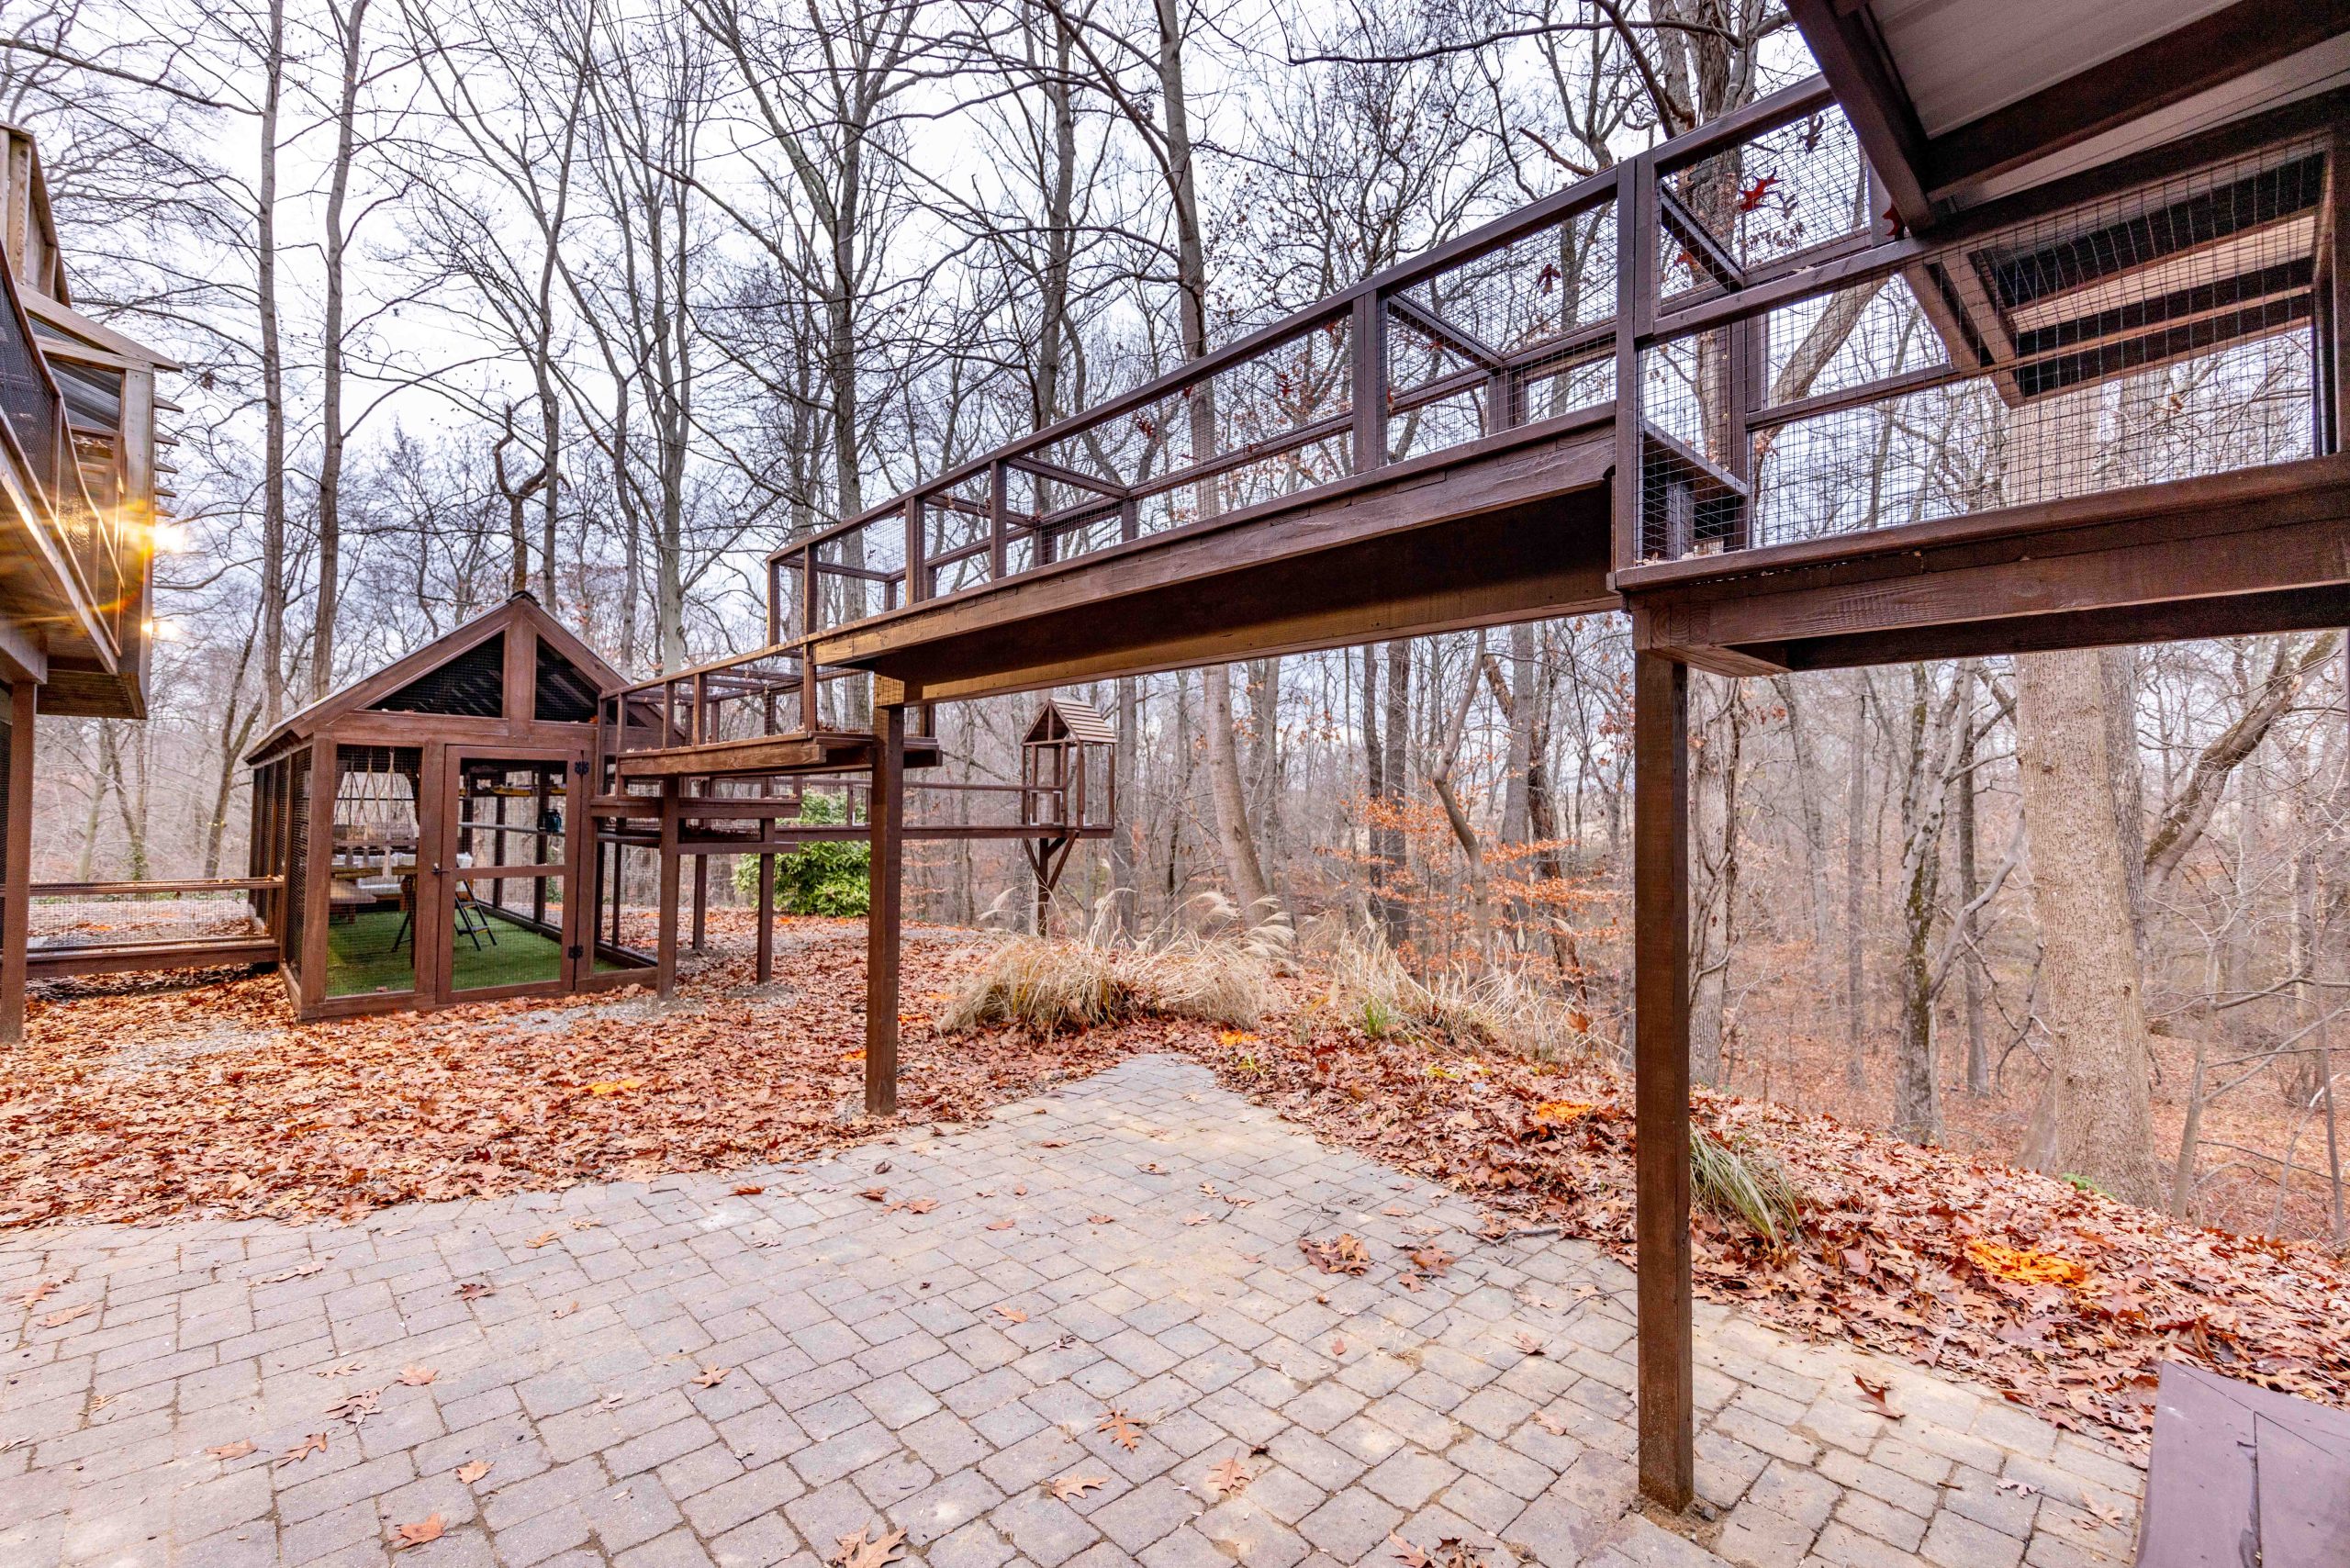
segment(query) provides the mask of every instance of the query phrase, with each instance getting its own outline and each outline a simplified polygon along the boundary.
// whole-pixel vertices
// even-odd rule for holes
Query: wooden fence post
[[[6,818],[0,830],[5,833],[5,890],[0,891],[0,1043],[15,1044],[22,1039],[25,1021],[28,941],[34,774],[33,769],[38,687],[31,679],[19,679],[10,688],[10,722],[6,767]]]

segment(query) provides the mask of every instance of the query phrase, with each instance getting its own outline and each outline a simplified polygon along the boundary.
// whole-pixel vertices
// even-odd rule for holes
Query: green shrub
[[[787,914],[845,917],[865,917],[869,908],[869,845],[862,840],[819,841],[776,857],[775,908]],[[805,795],[796,822],[805,825],[836,825],[845,820],[844,803],[829,796]],[[737,858],[733,875],[737,893],[748,902],[756,898],[757,857],[745,855]]]

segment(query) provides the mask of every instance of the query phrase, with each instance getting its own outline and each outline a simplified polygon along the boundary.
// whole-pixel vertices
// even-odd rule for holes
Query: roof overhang
[[[2144,150],[2350,83],[2350,0],[1789,0],[1789,7],[1879,174],[1895,213],[1913,230],[1927,230],[1965,209]]]

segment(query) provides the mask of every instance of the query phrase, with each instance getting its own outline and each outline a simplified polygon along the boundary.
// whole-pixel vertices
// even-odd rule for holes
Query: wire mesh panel
[[[1613,201],[1603,200],[1400,289],[1386,304],[1387,455],[1394,461],[1446,449],[1505,428],[1606,401],[1612,393],[1612,364],[1595,376],[1591,329],[1613,317],[1616,294],[1616,220]]]
[[[1937,252],[1895,274],[1852,286],[1643,351],[1642,559],[1656,560],[1857,532],[2278,464],[2317,455],[2322,441],[2313,321],[2325,155],[2308,142],[2280,144]]]
[[[299,981],[308,910],[310,893],[310,860],[309,826],[312,754],[307,747],[289,755],[285,803],[287,835],[285,867],[285,904],[284,961]]]
[[[1864,233],[1873,222],[1872,181],[1856,137],[1842,112],[1831,105],[1661,175],[1658,290],[1663,299],[1737,286],[1741,275],[1772,266],[1798,252]]]

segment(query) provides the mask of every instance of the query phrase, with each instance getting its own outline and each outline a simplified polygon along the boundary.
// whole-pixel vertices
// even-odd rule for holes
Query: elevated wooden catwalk
[[[1871,0],[1796,6],[1832,77],[1796,85],[1577,185],[770,556],[770,647],[697,678],[741,687],[765,711],[755,733],[654,736],[630,767],[666,778],[715,756],[793,755],[847,711],[871,764],[875,851],[867,995],[867,1108],[895,1109],[900,801],[928,702],[1600,609],[1628,610],[1635,649],[1635,880],[1642,1487],[1671,1507],[1691,1497],[1686,670],[1728,676],[2350,622],[2350,365],[2341,328],[2350,284],[2350,116],[2338,6],[2232,69],[2188,38],[2263,26],[2250,4],[2165,36],[2167,11],[2045,0],[2032,25],[2078,25],[2146,69],[2064,84],[2097,100],[2080,114],[2031,92],[1953,129],[1897,102],[1904,78],[1964,84],[2010,65],[1995,26],[1936,33],[1932,50],[1888,67]]]

